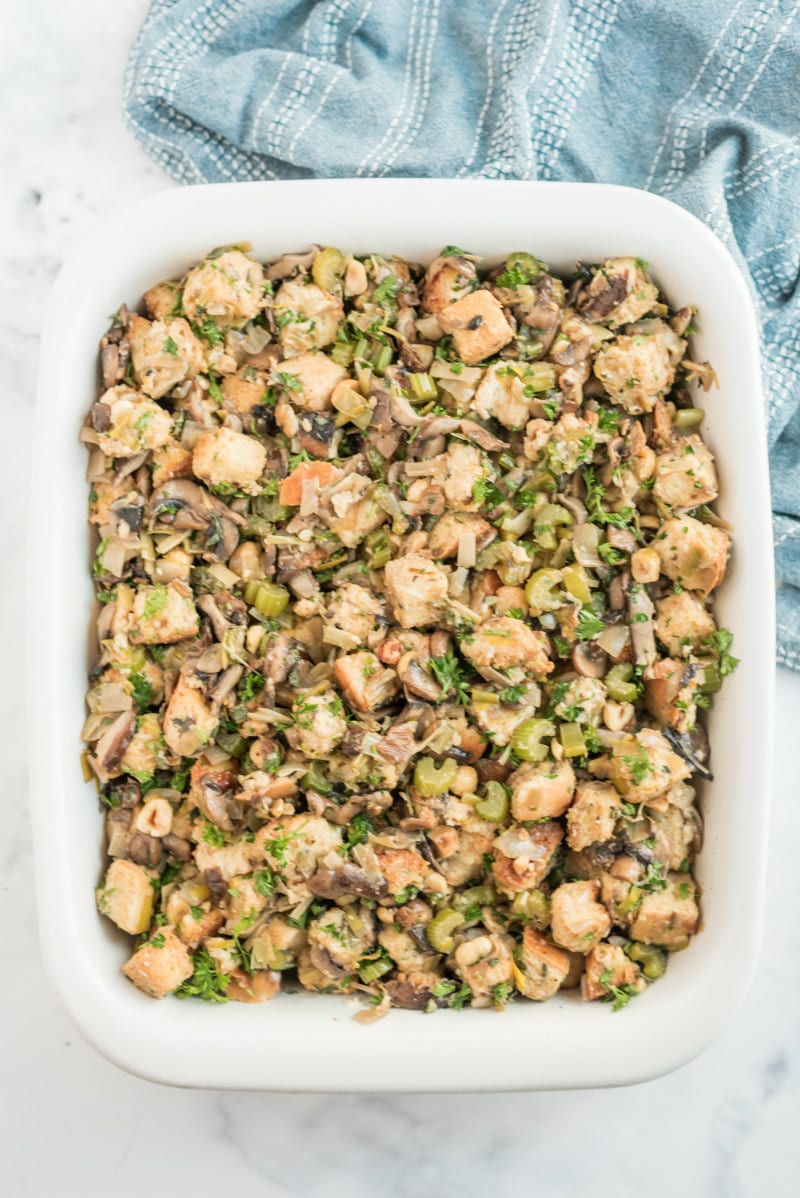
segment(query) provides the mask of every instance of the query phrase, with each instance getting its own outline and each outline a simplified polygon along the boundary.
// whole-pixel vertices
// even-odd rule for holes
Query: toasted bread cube
[[[133,610],[128,619],[128,636],[131,644],[160,644],[173,643],[196,635],[199,630],[199,617],[193,601],[191,589],[184,583],[178,580],[174,580],[165,585],[143,586],[137,590],[133,602]]]
[[[521,683],[532,677],[541,678],[554,669],[548,654],[547,634],[529,628],[520,618],[509,616],[493,616],[474,628],[462,644],[462,652],[482,676],[491,681],[499,671],[514,685]]]
[[[689,651],[697,651],[702,645],[703,640],[714,633],[716,626],[713,616],[696,596],[685,590],[681,590],[678,594],[671,593],[656,601],[656,612],[655,629],[658,640],[665,646],[671,657],[682,657]]]
[[[471,365],[483,361],[496,353],[512,339],[513,331],[504,314],[502,307],[496,298],[488,290],[477,290],[438,311],[438,320],[443,330],[452,335],[459,358],[466,364]]]
[[[521,821],[557,818],[565,812],[571,803],[576,781],[574,771],[568,762],[543,761],[539,763],[524,762],[507,780],[512,789],[511,806],[514,819]]]
[[[266,464],[266,449],[253,437],[224,427],[201,434],[193,448],[193,469],[196,476],[212,487],[227,484],[257,495],[260,489],[258,483]]]
[[[252,365],[245,365],[239,371],[224,378],[221,388],[226,404],[234,408],[239,415],[248,416],[257,405],[264,405],[269,376]]]
[[[97,892],[96,899],[99,911],[108,917],[122,930],[133,935],[140,934],[148,929],[152,916],[154,892],[151,883],[158,875],[154,872],[125,859],[117,859],[112,862],[107,871],[103,885]]]
[[[247,1003],[259,1003],[268,1001],[275,997],[281,987],[281,973],[269,970],[259,970],[254,972],[252,976],[242,969],[236,969],[230,976],[230,982],[226,993],[229,1000]]]
[[[160,282],[145,292],[143,298],[148,315],[155,320],[166,320],[175,310],[178,293],[178,285],[172,282]]]
[[[164,717],[164,738],[168,746],[176,753],[185,757],[194,757],[207,745],[219,722],[219,716],[214,713],[206,702],[202,692],[194,687],[183,677],[179,677],[171,696]]]
[[[134,377],[143,392],[155,400],[162,397],[180,382],[199,373],[204,367],[202,347],[184,318],[150,321],[136,315],[131,321],[129,328],[129,339],[132,365]]]
[[[674,370],[667,347],[660,338],[621,334],[595,357],[594,372],[613,402],[619,404],[632,413],[651,412],[658,396],[668,390],[674,379]]]
[[[668,885],[664,891],[644,894],[636,919],[631,927],[631,938],[646,943],[669,947],[677,946],[697,932],[700,918],[695,885],[690,874],[670,873],[668,877]]]
[[[665,521],[651,544],[658,553],[663,574],[687,588],[705,596],[720,584],[725,574],[731,539],[725,531],[686,515]]]
[[[620,797],[616,788],[609,783],[601,781],[581,781],[577,786],[574,801],[566,814],[568,830],[567,841],[570,848],[576,851],[584,849],[592,844],[608,840],[613,836],[616,818],[620,807]]]
[[[598,900],[601,884],[595,880],[564,883],[556,889],[552,896],[551,919],[552,934],[556,944],[569,950],[586,954],[594,947],[595,943],[603,939],[611,929],[611,920],[606,909]]]
[[[514,894],[537,887],[551,870],[554,856],[563,839],[563,830],[555,820],[526,827],[513,825],[513,831],[519,840],[526,838],[530,843],[530,850],[524,855],[511,858],[496,849],[492,870],[497,887],[506,894]]]
[[[146,451],[158,449],[169,441],[172,427],[172,416],[153,400],[125,385],[119,385],[109,389],[101,395],[96,408],[102,412],[106,409],[107,427],[98,430],[98,445],[105,455],[112,458],[127,458]]]
[[[264,305],[264,274],[261,265],[238,250],[228,250],[193,267],[187,274],[183,292],[183,307],[189,319],[201,323],[209,317],[221,328],[238,327],[255,317]]]
[[[718,484],[713,455],[701,438],[696,433],[687,437],[679,438],[664,452],[657,456],[653,494],[664,503],[674,508],[689,508],[713,502],[718,496]]]
[[[437,622],[444,610],[448,591],[448,576],[434,563],[417,553],[409,553],[386,563],[384,574],[386,591],[393,608],[395,618],[404,628],[425,627]]]
[[[169,480],[177,478],[190,478],[192,474],[192,453],[177,441],[171,440],[153,452],[153,485],[156,489]]]
[[[570,969],[570,957],[568,953],[556,947],[532,927],[528,926],[524,931],[521,956],[515,966],[514,973],[517,989],[528,998],[541,1001],[548,999],[554,995],[566,979]]]
[[[625,954],[621,947],[604,943],[595,946],[587,956],[585,971],[581,981],[581,996],[586,1001],[606,996],[611,992],[611,988],[632,987],[638,992],[645,988],[646,983],[639,969]]]
[[[336,385],[347,377],[347,370],[323,353],[313,352],[298,355],[278,363],[275,373],[288,375],[291,383],[289,394],[292,404],[307,411],[321,411],[331,408],[331,395]]]
[[[159,999],[175,991],[182,983],[192,976],[194,969],[193,961],[186,947],[171,928],[164,926],[151,939],[133,954],[123,967],[123,972],[136,987],[152,997]]]
[[[306,284],[301,280],[287,280],[279,288],[274,299],[274,308],[280,329],[279,337],[282,348],[286,356],[298,356],[313,350],[322,348],[334,341],[344,314],[342,300],[314,284]]]

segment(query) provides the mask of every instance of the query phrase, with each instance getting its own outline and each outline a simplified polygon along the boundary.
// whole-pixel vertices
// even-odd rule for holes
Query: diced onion
[[[475,387],[460,380],[454,380],[447,379],[439,381],[439,389],[443,392],[449,394],[456,402],[459,409],[463,410],[469,403],[475,392]]]
[[[430,315],[416,320],[416,326],[419,333],[425,340],[432,341],[437,341],[442,337],[443,332],[436,316]]]
[[[189,450],[193,449],[200,437],[205,431],[203,426],[193,421],[187,420],[185,423],[181,432],[180,440],[182,447]]]
[[[603,564],[598,551],[599,537],[599,530],[596,525],[587,522],[574,527],[572,538],[574,556],[580,565],[589,568],[600,568]]]
[[[229,588],[235,585],[240,581],[238,575],[229,569],[222,563],[215,563],[208,566],[208,573],[220,582],[224,587]]]
[[[241,348],[249,355],[256,355],[267,345],[270,340],[270,335],[264,327],[252,324],[241,341]]]
[[[460,566],[455,569],[450,577],[448,588],[448,594],[452,597],[459,595],[463,591],[468,579],[468,571],[466,567]]]
[[[494,844],[501,852],[505,856],[512,858],[525,857],[536,857],[538,846],[534,844],[527,830],[511,828],[494,840]]]
[[[333,626],[329,626],[324,629],[322,639],[324,643],[334,645],[349,653],[360,647],[360,638],[351,633]]]
[[[458,543],[457,566],[469,569],[475,566],[477,557],[476,537],[474,529],[467,529],[461,532]]]
[[[597,644],[613,658],[619,657],[628,642],[630,634],[628,626],[623,624],[608,625],[597,638]]]
[[[432,362],[429,372],[432,377],[472,385],[476,384],[480,380],[482,372],[479,368],[471,367],[459,367],[458,363],[453,364],[441,359],[436,359]]]
[[[122,577],[124,571],[127,555],[127,550],[125,545],[118,541],[110,539],[100,558],[100,563],[104,571],[117,578]]]
[[[92,451],[90,455],[86,473],[86,479],[91,482],[100,480],[104,475],[110,462],[99,449]]]
[[[303,479],[300,509],[300,516],[306,517],[317,513],[319,505],[319,479],[312,477]]]
[[[433,459],[419,461],[410,461],[405,463],[405,474],[409,477],[421,477],[430,475],[436,472],[437,466]]]

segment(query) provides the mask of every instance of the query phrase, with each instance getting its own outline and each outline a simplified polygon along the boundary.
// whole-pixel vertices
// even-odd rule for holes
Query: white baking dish
[[[35,440],[31,530],[30,708],[32,789],[42,947],[51,974],[77,1025],[99,1050],[122,1067],[153,1080],[181,1085],[275,1090],[504,1090],[625,1084],[662,1074],[693,1058],[719,1033],[745,992],[757,960],[763,902],[773,707],[773,581],[767,464],[756,322],[746,287],[729,253],[700,222],[662,198],[615,186],[513,182],[383,180],[234,184],[166,191],[137,204],[103,225],[62,270],[50,298],[44,330]],[[96,394],[96,343],[121,300],[133,303],[154,280],[178,275],[213,246],[248,238],[262,259],[319,242],[359,251],[380,250],[426,260],[444,243],[456,243],[494,260],[515,249],[530,249],[559,269],[611,255],[632,254],[648,259],[670,298],[700,308],[697,352],[717,369],[721,388],[705,398],[707,437],[718,456],[722,481],[721,511],[735,526],[735,554],[718,602],[720,620],[733,629],[742,663],[715,705],[710,730],[716,780],[705,788],[706,841],[698,866],[706,928],[688,950],[672,958],[666,977],[621,1013],[565,995],[541,1006],[519,1001],[502,1014],[482,1011],[419,1013],[396,1011],[369,1028],[352,1021],[353,1000],[285,994],[267,1006],[149,1000],[119,973],[127,945],[95,911],[93,889],[103,869],[102,826],[93,789],[82,782],[78,755],[92,602],[86,517],[85,450],[77,441],[81,420]]]

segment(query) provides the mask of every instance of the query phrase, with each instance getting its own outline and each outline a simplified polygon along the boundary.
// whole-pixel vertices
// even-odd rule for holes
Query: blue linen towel
[[[761,321],[768,410],[778,591],[778,662],[800,670],[800,15],[799,0],[466,0],[154,0],[130,56],[124,105],[131,129],[155,159],[179,182],[385,175],[593,180],[630,184],[664,194],[704,220],[731,249],[750,281]]]

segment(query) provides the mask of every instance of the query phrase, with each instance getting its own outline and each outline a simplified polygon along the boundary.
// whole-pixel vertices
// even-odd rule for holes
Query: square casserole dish
[[[235,183],[162,191],[119,214],[97,230],[64,267],[51,294],[44,330],[35,436],[31,547],[47,535],[47,552],[31,552],[30,749],[41,947],[50,973],[75,1023],[98,1050],[121,1067],[154,1081],[186,1086],[295,1091],[423,1091],[524,1090],[630,1084],[665,1073],[695,1057],[719,1034],[745,992],[757,961],[763,907],[773,700],[773,577],[769,492],[757,325],[746,285],[728,251],[699,221],[668,201],[633,189],[593,184],[416,180]],[[317,242],[360,252],[378,250],[427,261],[446,243],[462,244],[491,263],[518,249],[530,249],[558,270],[571,271],[575,262],[629,254],[645,258],[671,301],[700,309],[696,356],[713,362],[720,386],[704,398],[706,436],[718,459],[721,481],[720,511],[734,526],[735,552],[718,599],[718,619],[733,630],[741,666],[725,687],[709,719],[715,780],[704,787],[705,844],[697,863],[705,928],[686,951],[673,957],[665,978],[622,1012],[566,994],[540,1006],[519,1002],[500,1014],[487,1011],[438,1012],[433,1018],[397,1009],[369,1028],[353,1021],[353,999],[282,994],[268,1006],[149,1000],[120,973],[127,943],[95,909],[94,890],[103,869],[102,823],[92,786],[82,781],[79,743],[93,616],[85,452],[77,434],[96,393],[96,345],[119,302],[135,303],[150,283],[179,275],[212,247],[248,239],[261,260]],[[37,681],[46,676],[54,696],[45,739],[36,699]]]

